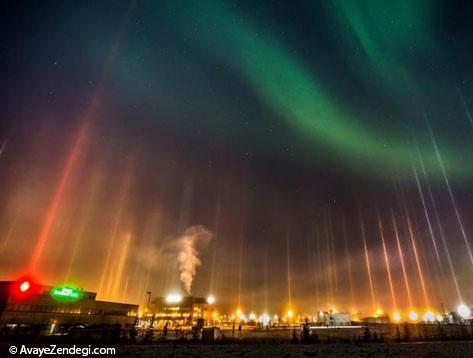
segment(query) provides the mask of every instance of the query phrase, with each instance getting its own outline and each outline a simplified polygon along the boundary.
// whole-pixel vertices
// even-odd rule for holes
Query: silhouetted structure
[[[48,335],[67,327],[74,327],[107,326],[114,330],[133,326],[137,319],[138,305],[101,301],[96,300],[96,293],[78,290],[80,294],[75,300],[68,300],[70,297],[56,299],[52,293],[53,287],[36,285],[41,288],[28,294],[27,290],[20,295],[16,294],[15,281],[0,281],[0,327],[5,334],[24,331],[31,335],[33,331],[37,335]]]

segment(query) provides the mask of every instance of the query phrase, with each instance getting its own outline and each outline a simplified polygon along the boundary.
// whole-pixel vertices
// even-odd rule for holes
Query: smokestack
[[[191,294],[192,283],[196,273],[197,268],[201,265],[201,261],[199,258],[199,249],[203,249],[210,241],[212,237],[212,233],[201,225],[196,225],[186,229],[182,236],[177,240],[178,256],[178,265],[180,273],[180,279],[188,295]]]

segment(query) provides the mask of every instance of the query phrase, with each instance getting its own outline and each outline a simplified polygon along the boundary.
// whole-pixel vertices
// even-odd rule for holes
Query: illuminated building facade
[[[54,287],[42,286],[27,280],[21,281],[0,281],[0,328],[4,329],[20,326],[39,326],[48,327],[49,332],[53,333],[55,327],[66,326],[120,325],[122,327],[128,327],[135,323],[138,310],[138,305],[109,302],[96,300],[96,293],[84,291],[68,287]]]
[[[197,320],[200,318],[204,319],[205,324],[214,320],[214,315],[215,311],[212,304],[209,304],[205,298],[188,296],[187,297],[183,297],[178,300],[171,300],[171,303],[168,298],[160,297],[155,298],[151,303],[151,309],[154,319],[154,326],[163,326],[167,324],[174,326],[188,326],[197,324]]]
[[[351,325],[351,317],[349,313],[329,312],[319,312],[317,316],[317,323],[326,326],[335,326],[333,327],[347,326]]]

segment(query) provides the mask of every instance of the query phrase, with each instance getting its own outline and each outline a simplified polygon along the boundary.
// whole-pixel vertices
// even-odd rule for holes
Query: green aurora
[[[430,175],[437,177],[440,173],[439,163],[432,146],[422,115],[422,105],[410,106],[410,120],[420,122],[416,131],[389,124],[382,126],[370,125],[374,118],[361,118],[343,107],[317,75],[317,65],[308,66],[290,46],[265,28],[259,28],[258,24],[244,16],[236,9],[218,2],[179,3],[176,11],[181,17],[183,26],[189,30],[188,36],[222,62],[226,63],[250,84],[256,94],[290,128],[315,145],[304,153],[310,160],[310,153],[321,145],[329,152],[334,151],[343,158],[346,167],[356,171],[373,168],[391,176],[394,172],[412,174],[412,159],[415,152],[414,137],[420,144],[424,163]],[[375,1],[362,2],[350,1],[339,1],[326,5],[334,21],[334,37],[339,39],[341,51],[354,72],[374,91],[380,91],[389,96],[400,97],[401,102],[409,103],[412,98],[422,98],[419,92],[431,83],[415,76],[408,63],[408,57],[422,56],[432,50],[434,46],[430,30],[427,4],[422,2],[400,2],[386,5]],[[464,153],[472,149],[471,144],[460,146],[444,141],[440,152],[450,176],[469,177],[473,172],[473,166],[465,162]]]

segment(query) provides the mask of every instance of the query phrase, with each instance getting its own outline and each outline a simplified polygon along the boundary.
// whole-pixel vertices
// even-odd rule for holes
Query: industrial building
[[[317,323],[324,326],[338,327],[343,326],[347,326],[351,325],[351,317],[349,313],[338,313],[330,311],[328,312],[319,312],[317,318]]]
[[[199,297],[191,297],[193,296],[182,297],[178,295],[170,295],[166,297],[157,297],[151,301],[150,309],[153,319],[153,326],[163,326],[167,325],[176,326],[189,326],[196,325],[198,319],[203,319],[207,325],[217,319],[212,299]]]
[[[362,318],[361,322],[365,324],[387,324],[391,323],[389,316],[384,315],[382,316],[378,316],[366,317]]]
[[[138,305],[109,302],[96,300],[96,293],[84,291],[69,287],[53,287],[40,285],[28,279],[21,279],[17,281],[0,281],[0,329],[4,332],[8,330],[17,330],[21,328],[35,327],[53,334],[56,329],[66,326],[113,326],[128,327],[136,323]]]

